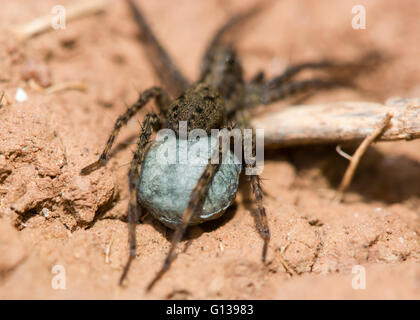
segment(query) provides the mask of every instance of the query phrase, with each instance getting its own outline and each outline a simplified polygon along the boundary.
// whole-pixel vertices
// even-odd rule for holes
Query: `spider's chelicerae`
[[[189,83],[176,66],[156,38],[141,12],[131,0],[126,0],[141,31],[150,60],[164,88],[153,87],[143,92],[135,103],[119,117],[102,153],[97,161],[82,169],[81,174],[87,174],[105,163],[114,141],[122,126],[153,98],[160,110],[160,114],[148,113],[143,121],[137,149],[132,160],[129,172],[129,180],[130,198],[128,208],[129,242],[129,256],[119,283],[123,283],[135,254],[136,247],[135,226],[144,210],[139,200],[138,189],[141,179],[142,166],[153,131],[162,128],[171,128],[178,136],[180,121],[187,121],[188,132],[194,129],[203,129],[209,134],[212,129],[229,128],[232,122],[242,130],[249,127],[249,120],[246,111],[262,104],[267,105],[295,94],[306,93],[315,89],[329,89],[341,86],[352,86],[350,79],[354,79],[355,75],[371,65],[371,57],[367,56],[354,63],[338,63],[330,61],[320,61],[289,66],[283,74],[267,80],[261,72],[247,82],[244,78],[242,68],[229,35],[260,9],[261,5],[231,18],[216,32],[205,53],[202,63],[201,75],[197,82]],[[148,287],[150,289],[169,268],[175,256],[175,248],[182,238],[186,228],[201,209],[208,187],[221,165],[209,161],[190,192],[188,205],[175,225],[175,231],[170,249],[162,267]],[[265,261],[270,235],[263,199],[263,193],[258,175],[250,175],[249,180],[255,200],[261,227],[260,232],[264,240],[261,260]],[[308,69],[316,69],[325,71],[324,76],[305,80],[294,80],[297,74]],[[245,169],[256,165],[245,163]],[[255,137],[251,146],[255,150]]]

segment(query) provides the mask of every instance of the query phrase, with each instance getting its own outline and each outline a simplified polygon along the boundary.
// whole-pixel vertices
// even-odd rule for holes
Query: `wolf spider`
[[[367,66],[368,57],[362,58],[359,62],[347,63],[338,63],[331,61],[322,61],[298,64],[288,67],[284,73],[269,80],[265,79],[263,72],[259,73],[249,81],[244,80],[242,67],[231,40],[227,39],[229,34],[261,9],[261,4],[245,12],[234,16],[218,29],[208,47],[203,58],[200,79],[192,84],[183,76],[153,33],[140,10],[132,0],[127,0],[128,5],[141,32],[149,58],[164,88],[153,87],[142,92],[137,101],[119,117],[99,159],[81,170],[81,174],[87,174],[105,163],[115,139],[123,125],[153,98],[160,110],[160,114],[148,113],[143,121],[137,149],[131,162],[129,173],[129,195],[128,216],[129,238],[129,256],[120,279],[120,286],[126,277],[136,251],[136,238],[135,227],[141,216],[142,208],[138,201],[137,187],[141,176],[142,163],[153,131],[164,127],[172,129],[179,135],[178,121],[187,121],[188,131],[198,128],[203,129],[209,134],[211,129],[220,129],[229,127],[229,123],[235,123],[242,130],[250,126],[246,111],[262,104],[267,105],[298,93],[307,93],[315,89],[330,89],[345,86],[353,86],[351,79]],[[174,233],[171,247],[161,268],[149,285],[149,291],[169,268],[176,255],[175,250],[192,218],[200,209],[201,200],[206,196],[207,187],[218,169],[219,164],[214,164],[209,161],[191,193],[188,205]],[[260,232],[264,241],[262,252],[262,261],[265,262],[270,235],[265,208],[263,202],[263,193],[259,175],[250,175],[249,179],[254,196],[261,228]],[[293,80],[303,70],[325,70],[327,75],[306,80]],[[245,168],[251,168],[253,164],[245,164]],[[251,147],[255,148],[255,138]]]

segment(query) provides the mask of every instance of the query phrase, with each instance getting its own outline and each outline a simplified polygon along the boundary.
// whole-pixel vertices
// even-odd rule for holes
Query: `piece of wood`
[[[341,144],[349,142],[360,142],[371,134],[389,112],[394,116],[377,141],[390,141],[415,139],[420,137],[420,98],[410,99],[397,98],[388,100],[385,104],[366,102],[337,102],[325,104],[305,105],[298,105],[278,108],[254,117],[251,122],[255,129],[264,129],[264,141],[265,147],[281,147],[301,145],[328,144]]]

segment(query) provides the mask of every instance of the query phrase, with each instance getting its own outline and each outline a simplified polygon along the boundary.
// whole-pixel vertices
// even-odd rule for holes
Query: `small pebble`
[[[43,215],[44,215],[45,218],[48,218],[49,216],[50,211],[46,208],[44,208],[41,210]]]
[[[19,88],[16,90],[15,99],[18,102],[25,102],[28,98],[27,94],[25,90],[21,88]]]

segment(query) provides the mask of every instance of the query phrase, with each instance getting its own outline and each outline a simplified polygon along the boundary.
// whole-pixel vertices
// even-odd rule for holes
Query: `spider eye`
[[[233,64],[234,60],[234,58],[232,54],[230,53],[226,55],[225,59],[226,63],[231,64],[229,65]]]

